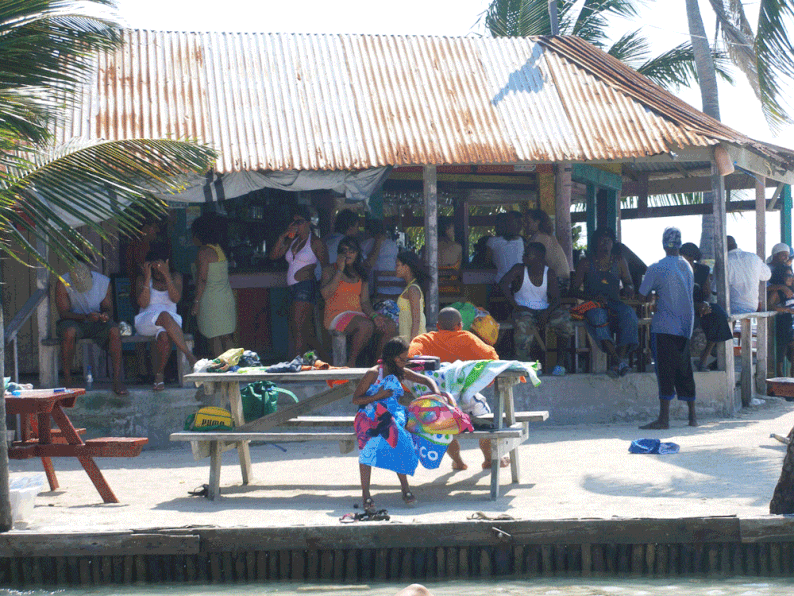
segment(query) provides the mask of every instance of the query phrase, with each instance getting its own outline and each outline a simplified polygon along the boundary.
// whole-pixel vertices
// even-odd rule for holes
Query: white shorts
[[[181,316],[174,312],[164,309],[153,311],[144,311],[136,315],[134,322],[135,330],[138,335],[158,337],[159,333],[166,331],[163,327],[157,325],[156,322],[159,316],[163,312],[167,312],[181,328],[182,320]]]

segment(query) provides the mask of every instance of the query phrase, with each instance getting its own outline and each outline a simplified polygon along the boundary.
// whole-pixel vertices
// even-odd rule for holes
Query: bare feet
[[[643,430],[658,430],[669,429],[669,422],[665,422],[658,419],[643,426],[638,427]]]
[[[458,471],[460,471],[468,469],[468,466],[462,461],[456,462],[458,461],[453,461],[452,465],[452,469]]]
[[[511,461],[509,456],[503,456],[500,461],[500,467],[505,468],[510,465]],[[492,460],[489,459],[483,462],[482,467],[484,469],[491,469],[492,465]]]
[[[689,421],[689,426],[694,427],[695,427],[699,426],[697,420],[694,418],[690,418]]]

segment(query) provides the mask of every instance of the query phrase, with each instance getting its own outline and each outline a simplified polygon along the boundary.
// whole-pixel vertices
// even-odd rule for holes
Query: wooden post
[[[557,178],[555,187],[556,191],[556,235],[559,242],[565,253],[571,268],[573,263],[572,252],[572,226],[570,210],[571,209],[572,167],[570,163],[559,163],[556,169]]]
[[[6,435],[6,411],[5,404],[4,387],[0,389],[0,437],[3,439],[0,442],[0,532],[6,532],[12,529],[12,515],[10,499],[9,478],[8,444],[5,439]],[[0,378],[4,376],[5,350],[5,342],[0,347]],[[3,320],[2,309],[0,308],[0,337],[4,336],[4,324]],[[0,300],[0,306],[2,305],[2,300]]]
[[[438,282],[438,236],[437,213],[438,206],[437,187],[437,173],[436,166],[430,165],[423,168],[425,223],[426,240],[425,245],[425,252],[430,278],[430,283],[426,297],[426,321],[428,329],[435,329],[439,309]]]
[[[715,261],[714,276],[717,292],[717,302],[730,315],[730,308],[726,266],[727,257],[726,234],[726,212],[724,186],[724,178],[719,174],[716,164],[712,159],[712,190],[714,194],[713,208],[715,217],[714,250]],[[727,390],[727,413],[732,416],[735,412],[735,380],[733,342],[719,342],[717,346],[718,352],[718,369],[725,371]]]
[[[761,395],[766,395],[766,380],[768,353],[768,318],[762,317],[757,319],[757,350],[756,354],[757,362],[755,387]],[[766,230],[765,215],[766,211],[765,178],[756,176],[755,190],[756,194],[756,247],[757,255],[765,261],[766,250],[765,246]],[[759,292],[761,311],[767,310],[766,282],[761,282]]]

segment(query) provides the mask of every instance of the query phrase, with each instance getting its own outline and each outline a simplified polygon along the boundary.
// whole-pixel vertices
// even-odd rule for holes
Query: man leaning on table
[[[411,341],[408,353],[410,357],[420,355],[438,357],[441,362],[454,362],[458,360],[499,360],[496,350],[472,333],[462,329],[462,318],[458,310],[451,307],[446,307],[439,312],[437,323],[437,331],[421,334],[416,337]],[[453,461],[452,466],[454,470],[466,470],[467,466],[460,456],[460,444],[454,437],[447,451]],[[490,439],[480,439],[480,448],[484,455],[483,468],[488,469],[492,464]],[[505,456],[500,463],[501,467],[506,467],[510,462],[509,457]]]
[[[109,278],[97,272],[92,272],[85,262],[80,261],[56,283],[56,305],[60,319],[56,325],[56,331],[61,343],[61,350],[64,385],[70,388],[73,384],[71,372],[77,341],[81,339],[91,339],[110,354],[113,368],[113,391],[118,395],[127,395],[127,390],[122,382],[122,351],[120,330],[116,322],[112,320],[113,304]]]

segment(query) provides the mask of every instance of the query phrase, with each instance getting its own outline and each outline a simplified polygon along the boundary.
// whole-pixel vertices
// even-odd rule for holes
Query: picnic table
[[[300,423],[303,415],[344,398],[350,398],[358,382],[369,369],[363,368],[340,368],[327,370],[314,370],[292,373],[271,373],[259,372],[193,373],[185,376],[185,381],[204,384],[208,395],[218,390],[221,396],[221,405],[228,403],[235,426],[234,431],[190,432],[177,432],[170,435],[171,441],[188,441],[209,446],[206,455],[210,456],[210,474],[207,497],[212,500],[220,494],[221,453],[231,444],[237,449],[242,473],[243,484],[250,484],[252,477],[249,444],[252,439],[261,441],[330,439],[353,445],[352,424],[348,433],[327,433],[299,434],[287,432],[276,433],[272,432],[278,426]],[[509,453],[513,484],[520,482],[520,471],[517,447],[527,438],[527,421],[538,421],[547,419],[548,412],[531,413],[518,423],[514,406],[513,386],[520,381],[522,373],[507,370],[496,378],[496,401],[493,418],[493,430],[462,434],[459,438],[488,438],[492,442],[491,499],[499,498],[500,459]],[[240,385],[257,381],[270,381],[276,384],[315,384],[330,381],[340,383],[308,398],[282,408],[274,413],[247,423],[243,419]],[[306,426],[319,426],[317,416]],[[333,425],[332,417],[327,417],[328,425]]]
[[[18,395],[5,394],[6,414],[21,415],[21,440],[13,442],[7,453],[10,459],[26,459],[40,456],[51,491],[58,489],[59,485],[51,459],[55,457],[76,457],[86,472],[105,503],[118,503],[117,498],[94,461],[93,457],[134,457],[140,454],[143,446],[148,442],[148,438],[119,438],[107,437],[83,441],[80,435],[85,433],[85,429],[76,429],[64,410],[73,407],[78,396],[85,394],[85,389],[56,389],[24,390]],[[50,419],[54,420],[58,428],[52,429]]]

